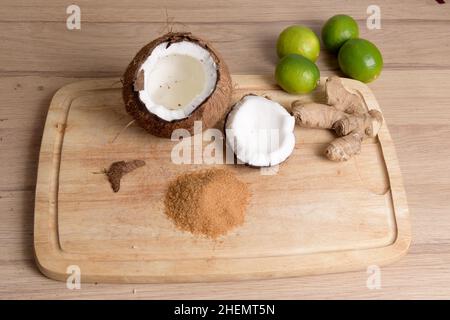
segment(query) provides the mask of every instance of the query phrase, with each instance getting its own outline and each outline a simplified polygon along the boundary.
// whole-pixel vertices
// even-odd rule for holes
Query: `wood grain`
[[[13,55],[7,50],[0,51],[0,70],[7,72],[29,71],[62,74],[82,75],[94,78],[122,74],[129,62],[140,48],[154,38],[165,32],[161,25],[152,23],[136,23],[126,22],[118,24],[104,23],[84,23],[79,31],[68,31],[63,24],[56,22],[38,23],[34,22],[2,23],[2,31],[8,36],[2,41],[5,48],[15,47],[21,54]],[[275,45],[278,34],[287,26],[297,22],[297,20],[283,22],[255,22],[250,24],[245,22],[235,22],[221,25],[220,28],[208,27],[201,23],[191,23],[185,26],[177,26],[175,30],[188,30],[210,40],[225,58],[232,74],[271,74],[277,60]],[[415,70],[430,68],[450,69],[450,62],[442,57],[450,56],[450,46],[440,46],[440,58],[435,59],[431,58],[437,43],[443,39],[450,39],[450,29],[447,21],[425,21],[421,23],[407,20],[401,22],[402,29],[397,29],[398,21],[384,20],[382,30],[371,31],[361,27],[361,36],[369,39],[377,45],[383,53],[385,68],[400,69],[413,65]],[[321,71],[338,71],[338,65],[335,57],[322,49],[317,65]],[[322,20],[307,22],[311,28],[320,34]],[[428,35],[416,41],[418,35],[424,33]],[[114,59],[106,59],[112,52],[114,52]],[[245,32],[236,32],[236,30],[245,30]],[[402,37],[402,42],[397,41]]]
[[[176,21],[183,22],[218,23],[233,23],[243,20],[250,23],[263,21],[268,22],[292,20],[306,21],[317,20],[322,21],[339,12],[344,12],[358,19],[365,19],[367,7],[374,4],[371,0],[361,0],[356,2],[333,0],[325,4],[313,1],[306,3],[294,0],[286,0],[280,3],[271,1],[245,2],[238,0],[219,0],[213,1],[203,0],[192,2],[182,2],[175,0],[155,1],[151,2],[140,0],[131,2],[118,0],[108,1],[108,6],[103,3],[86,0],[80,0],[75,3],[82,8],[83,19],[89,22],[153,22],[166,23],[166,8],[169,17]],[[39,5],[39,10],[30,10],[35,8],[26,0],[5,0],[2,4],[2,10],[0,16],[0,21],[58,21],[65,22],[65,13],[67,4],[57,0],[46,1]],[[420,19],[427,20],[446,20],[450,18],[450,13],[445,6],[438,6],[435,1],[431,0],[409,2],[405,1],[394,2],[387,0],[380,0],[375,3],[382,8],[383,19],[417,19],[420,12]]]
[[[119,1],[104,3],[82,0],[82,31],[65,30],[65,6],[55,0],[37,4],[27,0],[2,1],[0,25],[0,94],[0,177],[0,240],[0,298],[94,298],[123,298],[132,299],[155,298],[311,298],[315,299],[356,298],[450,298],[450,236],[450,202],[447,197],[450,192],[450,140],[443,138],[450,134],[450,119],[449,102],[450,73],[444,52],[450,47],[450,38],[445,35],[450,19],[449,4],[439,5],[434,0],[416,1],[377,1],[382,11],[382,29],[368,31],[365,26],[366,8],[373,1],[283,1],[283,5],[267,0],[239,3],[231,1],[212,2],[204,1],[202,7],[185,0],[182,6],[171,1],[137,2]],[[248,27],[253,37],[242,46],[228,47],[225,58],[234,73],[271,73],[276,60],[273,49],[277,28],[294,23],[310,24],[317,30],[323,20],[339,12],[348,13],[358,18],[362,35],[382,47],[386,64],[381,77],[370,86],[382,108],[397,150],[411,214],[413,242],[408,255],[396,264],[382,268],[382,289],[369,291],[366,286],[367,275],[365,271],[340,274],[262,281],[196,284],[144,285],[105,285],[83,284],[81,290],[67,290],[64,283],[47,279],[37,270],[32,257],[34,194],[39,146],[47,110],[52,96],[63,85],[85,78],[110,76],[119,77],[128,62],[140,46],[165,27],[164,6],[174,20],[191,24],[203,22],[205,27],[195,29],[208,39],[226,41],[228,36],[245,40]],[[337,72],[335,61],[322,50],[319,63],[323,76]],[[266,24],[270,37],[252,26],[255,22],[259,27]],[[105,24],[112,27],[116,35],[106,32]],[[218,37],[223,27],[227,30],[226,36]],[[221,43],[214,43],[222,51],[226,49]],[[429,44],[422,48],[421,40]],[[57,32],[61,35],[52,41]],[[416,32],[410,33],[411,26]],[[71,42],[79,44],[72,47]]]

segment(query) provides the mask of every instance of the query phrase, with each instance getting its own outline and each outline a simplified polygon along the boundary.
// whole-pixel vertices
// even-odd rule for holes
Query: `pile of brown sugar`
[[[182,174],[169,184],[168,190],[165,199],[165,205],[166,213],[173,221],[177,227],[183,230],[189,231],[194,234],[199,234],[204,235],[210,238],[216,238],[226,233],[235,227],[243,224],[245,216],[245,211],[249,200],[250,194],[247,185],[236,178],[230,171],[222,169],[206,169],[190,173]]]

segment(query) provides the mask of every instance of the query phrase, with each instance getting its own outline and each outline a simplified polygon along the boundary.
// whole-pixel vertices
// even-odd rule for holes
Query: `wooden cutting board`
[[[163,198],[169,181],[184,172],[209,166],[200,164],[191,165],[173,164],[170,154],[177,141],[153,137],[134,125],[122,130],[132,120],[125,112],[121,97],[121,83],[116,79],[103,79],[75,83],[64,87],[55,94],[49,109],[41,147],[36,194],[34,243],[37,262],[41,271],[50,278],[66,280],[70,266],[78,266],[82,282],[169,282],[214,281],[297,276],[364,269],[371,265],[383,265],[394,261],[407,252],[411,239],[407,203],[393,143],[385,123],[376,139],[365,141],[360,155],[347,162],[337,163],[324,158],[323,149],[334,136],[326,130],[295,128],[296,146],[290,158],[275,171],[267,172],[241,165],[224,165],[249,185],[252,195],[244,225],[215,241],[178,230],[164,214]],[[295,99],[324,102],[324,77],[317,91],[309,95],[295,96],[281,92],[270,77],[238,75],[233,77],[235,87],[233,100],[237,101],[243,94],[252,93],[268,96],[290,109],[290,102]],[[113,193],[105,175],[100,172],[114,161],[144,159],[147,165],[123,177],[120,192]],[[368,86],[354,80],[344,79],[345,87],[363,95],[369,109],[380,109]]]

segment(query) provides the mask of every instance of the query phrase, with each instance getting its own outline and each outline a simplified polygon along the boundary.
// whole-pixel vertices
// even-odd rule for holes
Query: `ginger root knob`
[[[345,113],[325,104],[313,103],[308,103],[304,104],[299,101],[294,101],[292,104],[292,113],[294,117],[297,124],[304,127],[315,128],[332,129],[335,123],[339,121],[344,119],[346,115]]]
[[[360,131],[364,132],[365,137],[375,137],[377,134],[381,126],[383,120],[380,112],[376,110],[370,110],[369,112],[359,115],[347,115],[342,118],[338,120],[334,123],[332,128],[338,136],[344,136],[354,131]]]
[[[336,76],[332,76],[327,78],[325,85],[325,89],[327,97],[327,104],[333,106],[337,109],[345,112],[351,114],[362,114],[367,112],[366,108],[365,103],[362,97],[358,94],[349,92],[344,86],[340,77]]]
[[[363,138],[363,134],[360,132],[355,132],[350,134],[336,139],[329,144],[325,151],[325,154],[328,159],[335,161],[346,161],[350,159],[354,155],[359,154],[361,150],[361,146]]]

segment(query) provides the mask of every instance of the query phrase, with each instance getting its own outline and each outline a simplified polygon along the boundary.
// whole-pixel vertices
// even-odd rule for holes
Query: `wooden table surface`
[[[29,0],[2,0],[0,15],[0,299],[28,298],[122,298],[126,299],[157,298],[205,299],[210,298],[288,299],[319,298],[450,298],[450,16],[450,3],[440,4],[433,0],[397,1],[302,1],[298,0],[276,1],[248,1],[226,0],[177,1],[117,0],[107,2],[80,0],[74,2],[81,8],[81,30],[68,30],[66,26],[66,8],[73,2],[52,0],[36,3]],[[233,74],[271,74],[277,60],[274,47],[278,33],[286,26],[298,23],[306,24],[318,32],[326,19],[337,13],[348,13],[358,20],[361,36],[375,42],[383,53],[385,65],[381,78],[370,85],[379,102],[396,146],[410,208],[413,241],[408,255],[396,263],[381,269],[381,289],[369,290],[366,285],[368,275],[365,270],[350,273],[274,280],[219,283],[138,285],[82,284],[81,290],[68,290],[65,283],[47,279],[36,268],[33,257],[33,223],[34,197],[39,148],[45,119],[50,100],[57,89],[66,84],[83,79],[115,76],[119,77],[138,49],[150,40],[166,31],[168,20],[175,31],[188,30],[212,41],[226,60]],[[322,75],[339,74],[336,59],[323,50],[317,63]],[[381,29],[370,30],[366,27],[367,7],[375,3],[381,8]]]

